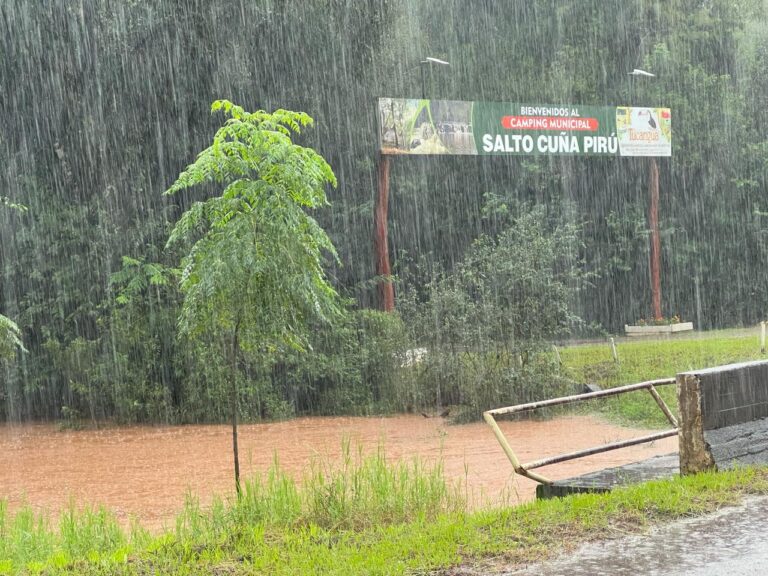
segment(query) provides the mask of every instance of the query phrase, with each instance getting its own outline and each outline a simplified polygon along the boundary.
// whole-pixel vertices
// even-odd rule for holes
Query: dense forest
[[[306,413],[366,413],[452,404],[462,406],[470,418],[491,404],[546,396],[562,385],[555,365],[538,353],[555,339],[620,331],[622,325],[650,315],[647,166],[643,158],[413,156],[392,161],[389,238],[399,313],[383,314],[378,309],[373,249],[373,216],[378,142],[376,100],[383,96],[564,104],[665,106],[673,109],[673,157],[660,159],[663,314],[693,321],[701,329],[751,324],[768,314],[768,185],[768,16],[764,0],[516,0],[511,2],[446,0],[257,0],[84,0],[48,4],[26,0],[8,0],[0,5],[0,274],[0,346],[0,420],[37,419],[187,422],[220,420],[226,413],[226,381],[237,378],[244,418],[274,418]],[[307,349],[246,350],[232,363],[220,355],[215,328],[192,337],[177,330],[184,297],[177,278],[184,247],[167,244],[173,226],[193,203],[221,192],[213,184],[163,195],[209,141],[223,119],[209,112],[212,101],[224,98],[250,109],[306,111],[316,122],[297,139],[326,158],[339,184],[327,189],[330,205],[313,213],[336,247],[338,258],[327,255],[327,272],[345,311],[330,321],[312,320]],[[423,66],[426,55],[449,61],[449,67]],[[655,72],[653,79],[627,75],[634,67]],[[417,366],[407,349],[430,351]]]

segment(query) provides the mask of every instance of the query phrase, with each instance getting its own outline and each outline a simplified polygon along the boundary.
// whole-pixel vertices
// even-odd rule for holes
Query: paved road
[[[568,556],[508,573],[508,575],[567,576],[637,576],[641,575],[654,576],[768,576],[768,497],[747,499],[741,506],[727,508],[708,516],[680,521],[654,529],[646,534],[586,545]]]

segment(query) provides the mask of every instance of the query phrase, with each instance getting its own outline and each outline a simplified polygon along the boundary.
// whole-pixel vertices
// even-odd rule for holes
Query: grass
[[[560,350],[562,365],[568,377],[579,382],[599,384],[603,388],[674,376],[679,372],[743,361],[765,358],[760,352],[758,334],[749,334],[742,331],[724,330],[696,334],[692,336],[678,336],[657,340],[620,341],[616,345],[619,362],[614,361],[608,343],[583,345],[567,347]],[[648,393],[644,391],[622,395],[610,400],[594,403],[588,409],[602,411],[615,421],[655,427],[666,425],[666,420]],[[665,386],[658,389],[668,405],[675,410],[677,405],[674,386]]]
[[[0,574],[160,575],[165,574],[307,574],[380,575],[437,573],[465,564],[487,572],[543,559],[585,541],[641,531],[654,522],[702,514],[739,501],[746,494],[768,494],[768,469],[744,469],[648,483],[619,490],[606,495],[579,495],[563,499],[540,501],[513,508],[466,513],[460,494],[442,481],[439,467],[427,469],[418,464],[388,466],[380,455],[355,460],[326,478],[312,475],[302,488],[274,468],[267,476],[251,483],[241,502],[219,503],[204,511],[191,500],[172,531],[154,537],[137,528],[125,534],[106,511],[65,511],[55,530],[49,522],[26,509],[12,516],[0,505]]]

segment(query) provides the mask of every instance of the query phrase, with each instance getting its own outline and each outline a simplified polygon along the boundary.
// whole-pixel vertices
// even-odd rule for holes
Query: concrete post
[[[677,384],[677,394],[680,413],[678,434],[679,438],[680,473],[684,475],[715,469],[715,462],[709,446],[704,437],[704,431],[702,411],[702,392],[700,379],[696,374],[678,374],[676,378]]]

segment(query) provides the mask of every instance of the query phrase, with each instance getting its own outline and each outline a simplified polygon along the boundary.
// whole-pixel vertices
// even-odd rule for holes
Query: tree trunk
[[[238,397],[237,374],[237,360],[238,342],[239,320],[235,327],[232,341],[231,356],[230,360],[231,364],[231,396],[232,428],[234,470],[237,498],[241,498],[241,492],[238,445]]]

